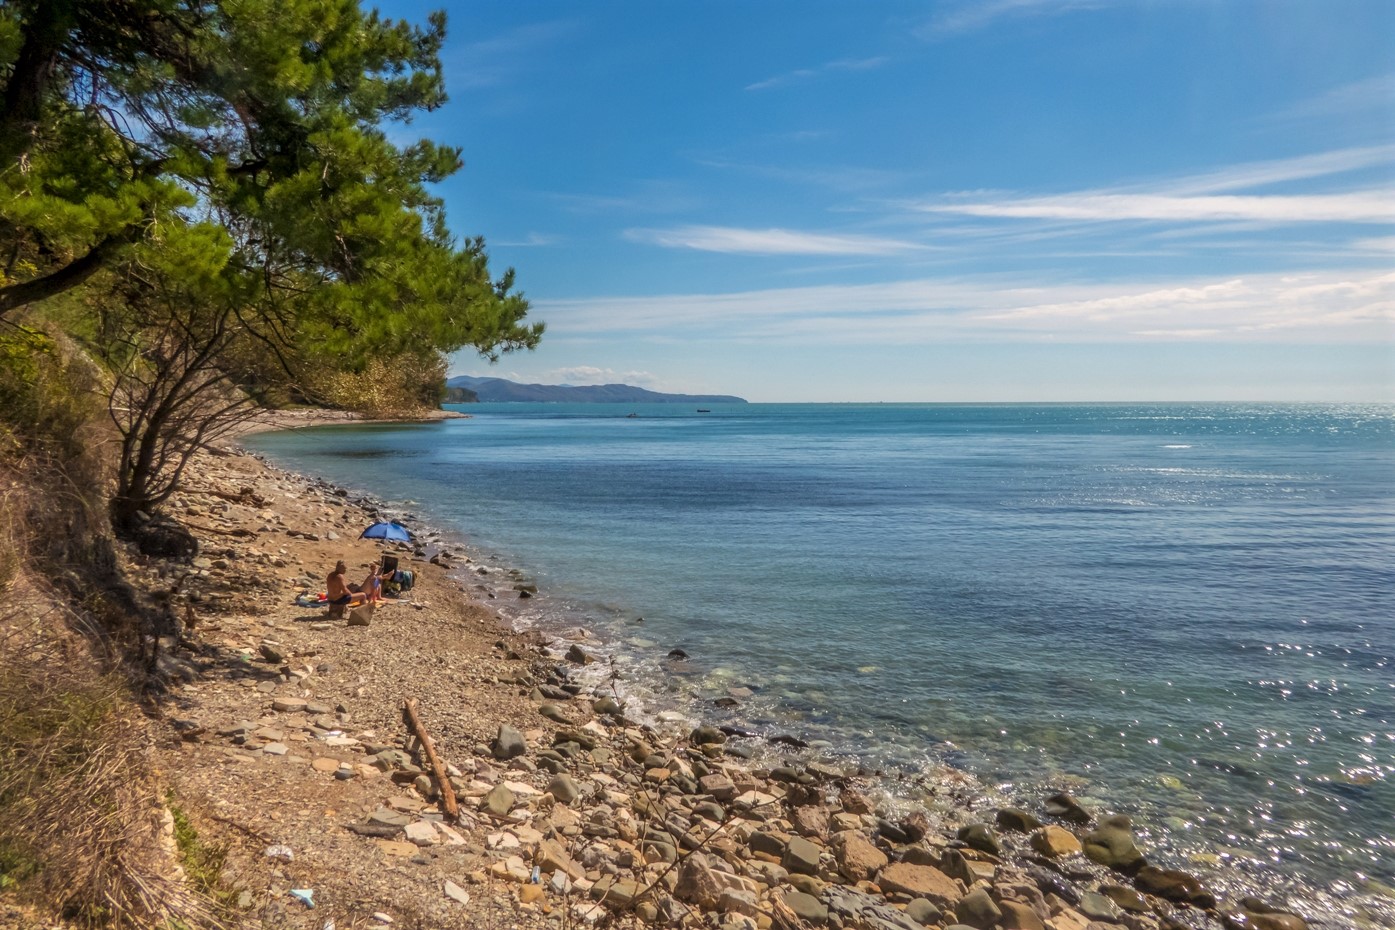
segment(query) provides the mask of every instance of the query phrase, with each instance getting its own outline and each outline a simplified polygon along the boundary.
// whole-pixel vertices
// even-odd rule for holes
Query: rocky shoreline
[[[753,756],[740,729],[633,720],[615,690],[588,673],[588,646],[510,630],[480,591],[458,580],[467,557],[446,544],[398,551],[418,582],[407,596],[350,625],[292,603],[299,592],[320,590],[329,565],[345,557],[352,574],[382,551],[356,534],[379,514],[375,503],[232,451],[199,459],[173,510],[201,540],[193,572],[158,562],[136,564],[153,588],[168,588],[187,626],[160,654],[170,685],[167,727],[158,752],[175,803],[227,851],[222,876],[231,923],[242,926],[570,927],[592,925],[752,928],[1085,930],[1224,927],[1301,930],[1304,918],[1261,900],[1217,901],[1196,876],[1148,864],[1126,818],[1085,810],[1064,794],[1031,811],[966,806],[947,819],[886,802],[866,774],[795,753]],[[446,776],[443,785],[402,716],[405,701],[414,700]],[[328,422],[307,416],[266,420],[258,429]],[[520,575],[499,588],[527,597],[531,586]]]

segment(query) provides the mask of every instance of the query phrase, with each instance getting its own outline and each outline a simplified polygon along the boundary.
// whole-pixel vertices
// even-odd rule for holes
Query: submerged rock
[[[1087,824],[1092,818],[1091,814],[1067,793],[1061,792],[1047,798],[1044,805],[1044,809],[1048,815],[1060,818],[1074,823]]]
[[[1105,820],[1101,826],[1087,835],[1083,841],[1084,853],[1093,861],[1117,871],[1132,874],[1146,864],[1145,858],[1135,843],[1129,818],[1121,814]]]
[[[995,817],[998,827],[1004,830],[1025,833],[1030,833],[1042,826],[1041,822],[1031,814],[1018,808],[1006,808],[998,810]]]
[[[1149,865],[1143,865],[1134,877],[1135,885],[1142,891],[1171,901],[1187,903],[1199,908],[1213,908],[1216,903],[1215,897],[1203,887],[1199,879],[1183,871],[1170,869],[1164,869]]]

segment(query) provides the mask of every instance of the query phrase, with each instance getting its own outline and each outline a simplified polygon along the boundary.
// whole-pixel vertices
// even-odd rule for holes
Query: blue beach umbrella
[[[399,541],[406,542],[410,541],[410,533],[406,528],[395,522],[377,522],[366,528],[361,534],[360,538],[377,539],[388,541]]]

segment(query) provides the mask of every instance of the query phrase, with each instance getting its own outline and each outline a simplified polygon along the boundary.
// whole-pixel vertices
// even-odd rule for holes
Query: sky
[[[453,356],[451,372],[542,383],[629,383],[660,391],[737,394],[753,401],[1395,401],[1395,2],[1383,0],[953,0],[860,3],[783,0],[512,2],[451,3],[443,60],[450,103],[390,132],[398,142],[424,137],[461,147],[466,167],[439,187],[455,234],[484,236],[495,272],[510,266],[546,332],[539,348],[489,364],[470,351]],[[422,22],[435,4],[392,0],[383,14]]]

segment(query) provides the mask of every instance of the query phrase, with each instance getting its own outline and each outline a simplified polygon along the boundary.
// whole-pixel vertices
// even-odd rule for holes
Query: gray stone
[[[938,923],[942,913],[940,909],[927,899],[921,898],[915,898],[907,904],[905,914],[918,923],[927,926]]]
[[[495,758],[501,760],[509,760],[525,754],[527,750],[527,744],[522,734],[516,729],[507,725],[500,725],[496,737],[491,745],[491,751]]]
[[[574,663],[584,665],[593,663],[595,659],[578,645],[574,643],[566,653],[566,659]]]
[[[723,881],[711,867],[706,857],[699,852],[686,857],[678,869],[677,882],[674,888],[674,894],[679,900],[693,903],[706,910],[710,910],[716,907],[724,886]]]
[[[814,897],[798,890],[784,893],[784,903],[802,920],[817,925],[825,925],[828,921],[828,907]]]
[[[614,699],[610,697],[604,697],[592,703],[592,709],[595,714],[600,715],[620,716],[623,711],[622,706]]]
[[[690,741],[695,745],[722,744],[727,741],[727,735],[717,728],[709,725],[703,725],[693,730],[690,736]]]
[[[1134,889],[1118,885],[1107,884],[1100,887],[1099,893],[1107,897],[1123,910],[1139,913],[1147,913],[1152,910],[1142,895]]]
[[[1002,915],[1002,911],[983,888],[979,887],[972,890],[963,898],[955,904],[954,913],[957,920],[966,925],[984,930],[988,930],[998,923]]]
[[[968,847],[997,856],[1001,855],[1001,849],[998,841],[991,827],[985,823],[969,824],[957,831],[957,838]]]
[[[802,837],[792,837],[787,844],[781,859],[781,865],[792,873],[814,875],[819,872],[820,848]]]
[[[576,801],[581,795],[580,789],[572,778],[565,774],[558,774],[548,783],[547,792],[560,802],[569,805]]]
[[[482,800],[480,809],[496,816],[501,817],[507,816],[515,802],[514,792],[504,785],[500,784],[491,789]]]
[[[752,851],[775,856],[783,856],[789,838],[785,835],[765,830],[759,830],[750,835],[747,844]]]
[[[264,642],[259,646],[259,651],[262,657],[268,662],[274,664],[280,663],[285,661],[285,656],[278,645]]]
[[[971,886],[976,880],[976,875],[965,856],[956,849],[946,849],[942,852],[938,865],[939,869],[948,876],[961,882],[967,887]]]
[[[539,714],[546,718],[562,724],[568,724],[571,722],[559,706],[551,703],[545,703],[539,707]]]
[[[436,845],[439,841],[439,837],[433,825],[426,821],[416,821],[407,824],[404,831],[407,840],[419,846],[429,846]]]
[[[1083,824],[1091,820],[1091,814],[1066,792],[1060,792],[1047,798],[1044,805],[1044,809],[1048,815],[1064,819],[1071,822]]]
[[[1016,832],[1029,833],[1041,827],[1041,822],[1031,814],[1018,808],[1005,808],[997,811],[995,819],[998,827],[1004,830]]]
[[[699,780],[699,786],[702,792],[711,795],[720,801],[730,800],[736,793],[735,785],[726,775],[717,773],[702,776]]]
[[[1119,908],[1108,898],[1096,892],[1086,892],[1081,894],[1080,901],[1077,907],[1080,912],[1090,919],[1111,922],[1117,921],[1121,915]]]
[[[749,891],[744,889],[726,888],[721,892],[717,904],[717,910],[726,913],[735,913],[754,918],[758,913],[758,904],[755,896]]]
[[[1085,836],[1083,840],[1084,852],[1091,860],[1115,870],[1127,873],[1135,872],[1145,864],[1144,856],[1135,844],[1129,819],[1124,816],[1116,816],[1108,819],[1098,828]]]
[[[1198,908],[1207,909],[1215,907],[1216,901],[1214,895],[1207,891],[1196,877],[1180,870],[1164,869],[1149,865],[1144,865],[1133,878],[1136,886],[1145,893],[1155,895],[1174,902],[1186,903]]]

